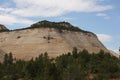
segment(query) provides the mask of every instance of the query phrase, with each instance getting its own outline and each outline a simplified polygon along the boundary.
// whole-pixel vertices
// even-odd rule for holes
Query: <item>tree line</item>
[[[32,57],[32,59],[28,61],[20,60],[15,60],[12,55],[12,53],[6,54],[5,53],[4,60],[1,64],[0,62],[0,80],[105,80],[120,79],[120,61],[119,59],[115,57],[110,55],[109,53],[105,53],[105,52],[101,50],[100,52],[91,54],[86,50],[85,50],[78,52],[77,48],[73,48],[73,51],[71,52],[66,53],[55,58],[49,58],[48,54],[46,51],[45,53],[40,55],[34,59]]]

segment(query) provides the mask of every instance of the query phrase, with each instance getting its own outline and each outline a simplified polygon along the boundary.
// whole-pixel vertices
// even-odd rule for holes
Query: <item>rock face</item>
[[[79,51],[84,50],[82,49],[87,49],[90,53],[95,52],[99,52],[101,49],[107,52],[109,52],[98,39],[96,35],[90,32],[84,31],[76,27],[74,27],[70,24],[65,22],[58,23],[54,23],[54,25],[53,26],[53,22],[49,22],[47,21],[48,24],[46,24],[46,21],[44,21],[36,23],[25,29],[10,31],[12,32],[1,32],[0,35],[0,49],[8,53],[12,52],[14,57],[18,58],[19,59],[29,60],[30,59],[33,57],[33,58],[41,54],[41,53],[48,52],[48,55],[51,57],[55,57],[64,53],[71,52],[73,48],[73,47],[77,47]],[[49,26],[50,25],[52,26]]]
[[[7,54],[2,50],[0,48],[0,62],[3,62],[4,59],[4,55]]]
[[[8,30],[4,25],[0,24],[0,32],[4,31],[8,31]]]

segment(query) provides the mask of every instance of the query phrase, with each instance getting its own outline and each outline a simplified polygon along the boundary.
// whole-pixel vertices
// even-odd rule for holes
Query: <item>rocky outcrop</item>
[[[87,31],[82,30],[79,28],[74,26],[67,22],[50,22],[45,20],[45,21],[38,22],[34,24],[27,28],[27,29],[38,28],[52,28],[56,29],[60,31],[64,30],[71,31],[79,31],[84,32],[82,31],[87,32]]]
[[[7,31],[9,31],[4,25],[0,24],[0,32]]]
[[[36,23],[25,29],[10,31],[12,32],[4,32],[0,33],[0,48],[8,53],[12,52],[15,58],[27,60],[35,57],[41,54],[41,53],[48,52],[48,55],[51,57],[55,57],[64,53],[71,52],[73,48],[73,47],[77,47],[79,51],[84,50],[82,49],[87,49],[90,53],[95,52],[95,53],[100,51],[101,49],[107,52],[109,52],[109,50],[107,50],[101,42],[100,42],[95,34],[87,31],[85,31],[73,26],[70,24],[65,22],[55,23],[51,22],[47,22],[47,25],[45,21],[40,22]],[[55,28],[58,27],[60,28]]]

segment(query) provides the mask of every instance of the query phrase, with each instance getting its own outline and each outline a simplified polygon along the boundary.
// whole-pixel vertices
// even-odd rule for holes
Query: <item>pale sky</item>
[[[93,33],[97,34],[98,37],[103,44],[109,49],[111,49],[117,52],[120,45],[120,5],[120,0],[1,0],[0,5],[0,24],[2,24],[6,26],[7,28],[12,29],[16,29],[30,26],[32,24],[39,21],[45,20],[58,22],[60,21],[64,21],[69,22],[75,26],[77,26],[82,29],[93,32]]]

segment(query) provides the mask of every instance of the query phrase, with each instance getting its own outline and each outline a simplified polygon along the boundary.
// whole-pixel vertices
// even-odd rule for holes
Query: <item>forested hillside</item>
[[[0,64],[0,80],[111,80],[120,79],[120,61],[119,59],[115,57],[110,55],[109,53],[105,53],[105,52],[101,50],[98,54],[94,53],[93,54],[89,54],[87,50],[84,50],[80,52],[77,51],[77,48],[73,48],[73,49],[72,53],[69,52],[55,58],[52,58],[50,59],[46,51],[46,53],[40,55],[34,59],[32,59],[28,61],[21,60],[17,60],[13,58],[12,53],[8,54],[6,54],[4,58],[4,62]]]

